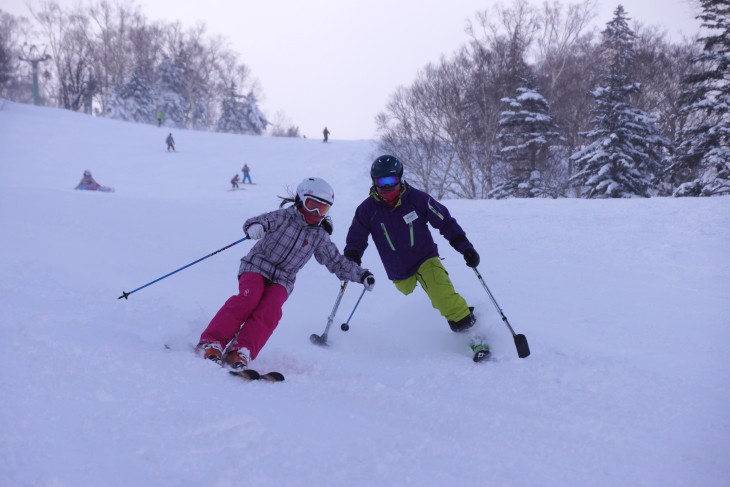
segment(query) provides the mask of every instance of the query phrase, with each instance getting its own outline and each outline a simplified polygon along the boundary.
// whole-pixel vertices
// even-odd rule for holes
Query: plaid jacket
[[[243,225],[244,232],[254,223],[263,224],[266,233],[264,237],[256,243],[248,254],[242,258],[238,275],[248,272],[257,272],[273,282],[280,284],[286,288],[288,295],[292,293],[298,271],[307,263],[312,256],[340,279],[359,282],[368,270],[361,267],[344,257],[330,239],[328,233],[320,226],[308,226],[302,214],[294,206],[263,214],[249,219]]]

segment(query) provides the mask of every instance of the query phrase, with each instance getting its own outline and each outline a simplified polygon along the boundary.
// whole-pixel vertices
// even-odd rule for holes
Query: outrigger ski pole
[[[172,275],[191,266],[200,262],[216,254],[248,239],[250,237],[246,236],[245,237],[207,255],[178,269],[133,290],[129,292],[125,292],[123,291],[122,295],[117,298],[119,299],[127,299],[132,294],[151,285]]]
[[[349,281],[343,281],[338,295],[334,306],[331,313],[328,318],[327,324],[325,329],[321,336],[316,334],[310,335],[310,341],[314,344],[318,345],[323,346],[327,345],[327,340],[328,332],[333,321]]]
[[[501,316],[503,321],[509,329],[513,336],[518,355],[521,358],[527,358],[530,354],[530,349],[525,335],[521,334],[515,334],[515,333],[507,318],[493,296],[476,267],[472,268],[477,276],[490,298],[495,307]]]

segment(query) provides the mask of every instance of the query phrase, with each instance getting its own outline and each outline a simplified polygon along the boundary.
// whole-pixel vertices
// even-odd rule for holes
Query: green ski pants
[[[411,294],[419,282],[431,300],[432,306],[436,309],[449,321],[458,321],[466,317],[471,312],[464,298],[456,292],[446,270],[437,256],[425,261],[414,275],[406,279],[393,281],[398,290],[405,295]]]

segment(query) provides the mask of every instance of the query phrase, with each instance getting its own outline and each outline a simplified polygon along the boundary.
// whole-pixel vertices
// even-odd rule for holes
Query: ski
[[[232,370],[227,369],[230,375],[238,377],[247,381],[251,381],[262,380],[270,382],[281,382],[285,380],[285,376],[281,372],[271,371],[263,374],[253,369]],[[214,360],[210,359],[209,361],[216,363],[222,368],[226,369],[225,364],[220,360]],[[164,348],[168,350],[174,350],[174,348],[168,344],[164,344]],[[196,350],[193,346],[193,352]]]
[[[247,381],[262,380],[270,382],[280,382],[285,380],[284,375],[278,372],[270,372],[261,374],[255,370],[251,369],[246,369],[242,370],[229,370],[229,374],[234,376],[239,377]]]

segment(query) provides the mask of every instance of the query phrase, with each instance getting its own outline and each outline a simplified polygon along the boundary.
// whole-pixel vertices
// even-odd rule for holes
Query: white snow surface
[[[516,332],[526,334],[532,355],[518,359],[513,339],[475,275],[437,232],[433,232],[455,287],[475,308],[480,327],[492,344],[494,361],[474,365],[464,336],[453,334],[420,288],[406,298],[387,279],[372,245],[362,262],[378,278],[374,291],[365,295],[345,334],[338,326],[347,319],[363,287],[356,283],[348,288],[331,329],[327,349],[310,344],[309,334],[322,333],[340,287],[339,281],[313,259],[302,269],[279,326],[253,366],[286,374],[285,383],[246,383],[194,355],[190,349],[221,304],[236,291],[239,260],[252,246],[246,241],[121,300],[117,297],[240,239],[245,218],[277,208],[280,196],[309,176],[324,177],[335,189],[333,241],[342,249],[353,212],[369,191],[368,169],[377,149],[374,142],[312,140],[173,131],[179,153],[165,152],[166,129],[5,102],[0,115],[0,486],[684,486],[727,486],[730,466],[730,198],[592,200],[572,199],[445,201],[483,258],[479,270]],[[73,191],[85,168],[116,193]],[[229,192],[229,179],[248,162],[255,185]]]

